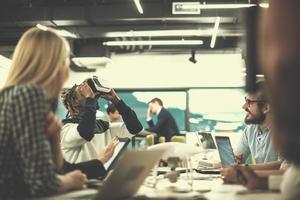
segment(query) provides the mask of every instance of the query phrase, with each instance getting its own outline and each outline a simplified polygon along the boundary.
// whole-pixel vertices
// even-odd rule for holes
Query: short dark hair
[[[114,104],[110,103],[109,102],[107,109],[106,110],[107,114],[114,113],[117,111],[117,110]]]
[[[268,99],[266,89],[265,82],[263,81],[259,81],[255,83],[255,87],[256,89],[252,92],[249,94],[253,94],[260,93],[259,100],[260,100],[262,101],[257,104],[260,106],[264,106],[267,102],[268,104]]]
[[[147,104],[156,102],[161,106],[163,106],[163,103],[161,99],[157,98],[153,98],[152,100],[148,102],[149,103]]]

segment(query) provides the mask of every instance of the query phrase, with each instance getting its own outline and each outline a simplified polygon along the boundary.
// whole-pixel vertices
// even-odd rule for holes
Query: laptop
[[[121,199],[125,199],[133,196],[137,191],[151,171],[157,162],[158,163],[164,152],[163,150],[145,150],[141,151],[125,151],[121,157],[116,161],[114,169],[111,172],[106,178],[103,184],[99,189],[99,191],[95,196],[94,200],[104,200]]]
[[[122,154],[127,148],[128,144],[129,144],[130,140],[129,138],[118,138],[119,142],[116,146],[113,154],[111,158],[104,164],[104,168],[105,168],[107,172],[111,170],[114,166],[116,162]]]
[[[203,145],[201,146],[205,149],[216,149],[216,147],[211,133],[207,132],[196,132],[196,134],[199,145]]]
[[[215,139],[219,154],[221,162],[223,166],[228,166],[236,164],[233,149],[230,140],[230,138],[226,136],[215,136]]]

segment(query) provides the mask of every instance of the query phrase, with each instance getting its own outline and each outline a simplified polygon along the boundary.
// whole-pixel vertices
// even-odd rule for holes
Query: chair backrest
[[[165,137],[164,136],[160,136],[159,139],[159,143],[165,143],[166,141]]]
[[[176,142],[185,143],[185,136],[174,136],[171,138],[171,142]]]
[[[154,135],[151,134],[146,136],[147,145],[149,146],[154,145]]]

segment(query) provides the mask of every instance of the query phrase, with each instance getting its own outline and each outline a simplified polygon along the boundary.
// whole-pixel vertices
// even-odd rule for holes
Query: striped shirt
[[[50,100],[40,87],[29,85],[20,85],[7,88],[0,93],[0,181],[0,199],[7,198],[13,198],[50,195],[56,193],[60,183],[55,170],[52,158],[50,146],[45,133],[46,127],[46,122],[47,114],[50,109]]]

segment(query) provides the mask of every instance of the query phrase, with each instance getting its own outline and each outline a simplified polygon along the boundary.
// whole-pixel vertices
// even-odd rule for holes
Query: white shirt
[[[109,123],[109,128],[106,132],[99,134],[95,134],[91,141],[87,141],[80,136],[77,130],[78,123],[68,123],[63,126],[61,133],[61,147],[63,156],[66,161],[72,163],[77,163],[94,159],[98,157],[100,153],[113,137],[117,136],[121,138],[128,137],[130,138],[134,136],[128,132],[124,122],[117,122],[115,123]]]

